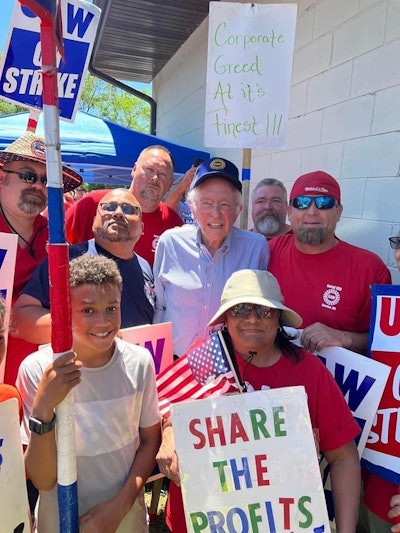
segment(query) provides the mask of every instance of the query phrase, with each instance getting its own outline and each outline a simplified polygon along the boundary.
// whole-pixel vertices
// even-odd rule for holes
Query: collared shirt
[[[207,324],[219,307],[223,286],[234,271],[248,268],[266,270],[269,258],[269,248],[266,240],[262,235],[233,227],[231,231],[219,249],[212,256],[205,245],[201,241],[200,229],[193,225],[187,225],[166,231],[161,236],[157,247],[154,268],[156,304],[155,322],[173,322],[173,348],[175,354],[182,355],[193,342],[207,336],[209,328]]]
[[[83,243],[72,245],[69,249],[69,258],[73,259],[87,253],[94,256],[103,255],[115,261],[121,274],[123,281],[121,299],[121,327],[124,328],[141,325],[150,324],[153,319],[154,311],[153,307],[154,299],[153,277],[149,264],[135,253],[131,259],[123,259],[115,256],[100,246],[93,239]],[[42,307],[50,309],[50,302],[48,268],[48,262],[46,258],[41,265],[36,269],[28,283],[24,288],[22,292],[31,296],[41,302]]]

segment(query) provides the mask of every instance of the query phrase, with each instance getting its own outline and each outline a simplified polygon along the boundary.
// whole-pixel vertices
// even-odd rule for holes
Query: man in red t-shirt
[[[25,132],[22,136],[0,153],[0,233],[12,233],[18,235],[18,241],[12,300],[13,305],[20,292],[29,279],[35,269],[47,255],[46,247],[48,239],[47,219],[40,214],[45,209],[47,202],[46,156],[44,139],[31,132]],[[19,365],[26,355],[36,350],[37,346],[12,336],[11,330],[8,340],[7,355],[4,381],[9,384],[14,385]],[[70,168],[62,167],[64,192],[70,191],[82,184],[82,178]]]
[[[167,229],[182,225],[182,220],[176,212],[161,201],[164,196],[169,190],[173,181],[173,159],[167,148],[159,145],[154,145],[146,148],[141,152],[131,171],[132,180],[129,190],[137,199],[141,205],[144,225],[143,233],[135,247],[136,253],[146,259],[151,266],[153,265],[155,249],[160,235]],[[66,214],[66,232],[68,241],[72,244],[88,240],[93,237],[92,224],[99,202],[109,189],[92,191],[69,209]]]
[[[339,184],[333,177],[322,171],[316,171],[301,176],[295,181],[290,196],[288,214],[293,234],[282,235],[270,241],[271,256],[268,268],[277,278],[285,296],[285,303],[302,316],[304,329],[300,338],[304,348],[311,352],[330,346],[340,346],[362,354],[366,354],[371,307],[370,284],[391,284],[390,272],[379,257],[369,251],[349,244],[335,237],[335,229],[343,210]],[[389,501],[393,491],[388,496],[387,489],[392,485],[364,471],[365,501],[369,510],[388,521]],[[390,530],[390,524],[386,521],[386,529],[378,529],[379,533]]]

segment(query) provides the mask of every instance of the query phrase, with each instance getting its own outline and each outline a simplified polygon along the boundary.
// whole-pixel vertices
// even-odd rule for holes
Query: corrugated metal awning
[[[209,8],[209,0],[94,0],[94,4],[103,9],[91,61],[94,68],[115,79],[146,83],[150,83],[158,73],[205,18],[208,14]]]

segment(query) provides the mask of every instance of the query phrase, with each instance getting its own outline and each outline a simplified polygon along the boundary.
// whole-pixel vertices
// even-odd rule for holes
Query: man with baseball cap
[[[187,198],[197,225],[187,225],[169,230],[162,234],[157,247],[154,266],[156,301],[155,322],[171,321],[173,326],[173,341],[174,353],[180,357],[195,340],[205,337],[208,332],[208,321],[218,308],[223,287],[228,277],[234,272],[243,268],[266,269],[269,257],[268,244],[262,235],[233,227],[236,220],[243,206],[241,197],[242,185],[239,179],[239,171],[233,163],[221,157],[213,157],[200,164],[192,181]]]
[[[280,236],[270,242],[271,254],[269,269],[277,278],[286,298],[286,303],[302,316],[304,329],[301,338],[304,348],[312,352],[330,346],[340,346],[364,354],[366,350],[370,317],[370,285],[391,283],[390,272],[379,257],[371,252],[340,240],[335,234],[336,225],[342,215],[341,194],[339,183],[330,175],[323,171],[315,171],[300,176],[295,182],[290,194],[288,214],[293,233]]]
[[[46,249],[48,238],[47,220],[41,214],[47,204],[46,152],[44,139],[31,132],[25,132],[22,136],[0,153],[0,232],[17,234],[18,242],[13,291],[13,303],[37,266],[47,254]],[[14,384],[19,364],[26,355],[36,350],[36,345],[14,338],[11,331],[9,336],[5,372],[5,383]],[[82,178],[72,170],[63,165],[62,169],[64,192],[70,191],[82,184]]]

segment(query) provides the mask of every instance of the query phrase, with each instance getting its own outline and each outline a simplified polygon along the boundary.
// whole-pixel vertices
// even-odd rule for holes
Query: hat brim
[[[242,186],[241,182],[237,180],[233,180],[231,175],[226,173],[221,170],[211,171],[205,174],[199,178],[196,182],[196,175],[194,178],[190,187],[191,190],[203,183],[207,180],[211,178],[217,178],[219,177],[226,180],[238,190],[242,194]]]
[[[71,169],[63,165],[62,167],[63,183],[63,191],[66,192],[72,191],[81,185],[83,181],[82,177],[77,173]],[[29,160],[46,164],[45,159],[38,157],[34,157],[25,155],[21,155],[11,152],[4,151],[0,153],[0,166],[13,161],[20,161]]]
[[[280,321],[282,325],[297,328],[302,324],[302,318],[297,313],[280,302],[261,297],[243,296],[242,297],[232,298],[227,302],[223,303],[208,324],[210,326],[223,322],[223,316],[229,309],[240,303],[247,303],[266,306],[271,308],[280,310],[282,312]]]

